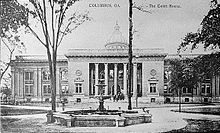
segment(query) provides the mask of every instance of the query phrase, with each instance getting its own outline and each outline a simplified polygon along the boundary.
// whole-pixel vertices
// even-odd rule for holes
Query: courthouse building
[[[113,96],[120,93],[124,94],[125,98],[127,97],[128,81],[127,72],[128,74],[128,44],[120,31],[120,27],[116,24],[112,35],[105,45],[103,43],[103,48],[97,49],[71,49],[63,56],[58,56],[57,63],[57,89],[56,93],[58,98],[65,97],[70,101],[81,101],[85,99],[91,99],[95,96],[100,95],[100,90],[97,85],[102,81],[105,85],[102,94]],[[132,88],[133,100],[136,95],[140,100],[148,102],[170,102],[175,101],[176,96],[169,93],[168,79],[164,78],[170,73],[167,70],[166,62],[167,54],[162,50],[164,49],[133,49],[133,75],[132,79],[133,84]],[[22,55],[16,57],[11,66],[12,78],[12,95],[16,100],[39,101],[49,101],[51,94],[49,70],[48,64],[46,56]],[[182,99],[186,102],[190,102],[192,97],[188,91],[186,97],[190,99]],[[193,97],[200,96],[200,92],[199,92]],[[219,85],[214,88],[219,90]],[[219,78],[215,81],[219,83]],[[212,83],[210,82],[210,88]],[[204,87],[207,88],[208,85]]]

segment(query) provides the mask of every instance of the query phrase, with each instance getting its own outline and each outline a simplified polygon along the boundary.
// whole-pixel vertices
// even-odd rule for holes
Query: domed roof
[[[128,48],[128,45],[125,39],[120,31],[120,28],[117,22],[116,23],[116,24],[114,28],[114,31],[109,40],[108,40],[106,45],[104,46],[108,49],[124,49]]]

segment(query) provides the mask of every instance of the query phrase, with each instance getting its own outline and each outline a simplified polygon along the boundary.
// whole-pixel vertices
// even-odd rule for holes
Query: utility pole
[[[132,108],[131,102],[131,98],[132,94],[131,96],[132,82],[132,76],[133,78],[132,74],[133,75],[132,71],[133,73],[132,60],[132,46],[133,32],[132,34],[133,26],[132,17],[133,13],[132,10],[133,4],[133,0],[129,0],[129,45],[128,56],[129,60],[128,67],[128,110],[131,110]]]

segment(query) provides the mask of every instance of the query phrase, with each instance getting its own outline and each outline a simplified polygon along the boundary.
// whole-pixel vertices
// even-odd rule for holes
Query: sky
[[[172,53],[176,53],[178,47],[181,42],[182,38],[189,32],[196,32],[199,27],[201,22],[203,18],[207,13],[210,8],[210,0],[138,0],[134,0],[137,5],[142,5],[144,9],[150,11],[151,13],[142,12],[136,9],[133,9],[133,19],[135,31],[133,45],[134,48],[164,48],[165,52],[172,54]],[[128,42],[128,0],[83,0],[75,4],[68,13],[70,14],[76,11],[80,12],[89,11],[89,16],[93,19],[84,23],[70,34],[65,37],[62,43],[59,48],[58,53],[59,55],[63,55],[67,53],[68,49],[75,48],[103,48],[110,37],[113,33],[116,22],[118,22],[121,32]],[[46,54],[45,49],[33,35],[29,34],[24,34],[21,38],[26,46],[26,54],[30,54],[34,55],[39,54]],[[101,4],[111,5],[111,7],[94,7]]]

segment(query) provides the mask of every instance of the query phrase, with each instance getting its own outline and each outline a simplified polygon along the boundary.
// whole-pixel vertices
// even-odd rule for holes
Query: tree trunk
[[[50,78],[51,95],[52,109],[55,113],[56,111],[56,103],[55,105],[56,101],[56,78],[55,76],[57,75],[54,75],[54,71],[56,70],[56,67],[54,67],[54,59],[51,55],[49,47],[47,48],[48,62],[49,64]]]
[[[131,100],[131,95],[132,79],[132,70],[133,72],[132,65],[132,42],[133,36],[132,31],[133,27],[132,16],[133,12],[132,11],[133,1],[131,0],[129,0],[129,49],[128,53],[129,57],[128,55],[129,59],[128,72],[128,110],[131,110],[132,109]]]
[[[52,89],[53,91],[52,96],[52,110],[56,111],[56,83],[57,85],[56,80],[56,66],[57,56],[56,51],[53,51],[53,84]]]

